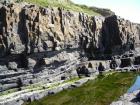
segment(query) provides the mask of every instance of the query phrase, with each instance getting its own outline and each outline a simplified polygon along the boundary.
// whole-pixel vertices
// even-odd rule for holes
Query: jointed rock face
[[[139,50],[140,46],[140,25],[132,23],[119,17],[115,15],[107,17],[89,16],[85,14],[68,11],[64,10],[60,8],[46,8],[38,7],[34,5],[24,4],[9,4],[8,6],[0,5],[0,91],[8,90],[9,89],[24,86],[35,83],[39,82],[46,83],[66,79],[77,76],[81,73],[87,74],[92,73],[97,70],[98,66],[100,62],[104,65],[105,69],[110,69],[115,63],[115,67],[124,67],[129,66],[132,64],[140,64]],[[85,60],[95,60],[93,61],[87,61]]]

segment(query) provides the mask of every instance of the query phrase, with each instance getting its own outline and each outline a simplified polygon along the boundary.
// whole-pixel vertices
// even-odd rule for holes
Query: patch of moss
[[[18,89],[16,88],[12,89],[11,89],[0,93],[0,96],[7,95],[14,92],[18,91]]]

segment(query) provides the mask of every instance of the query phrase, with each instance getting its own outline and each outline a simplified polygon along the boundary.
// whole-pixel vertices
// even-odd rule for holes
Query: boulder
[[[28,68],[34,68],[37,63],[36,60],[35,60],[32,58],[28,58]]]
[[[8,69],[15,70],[17,70],[18,64],[15,62],[8,62]]]

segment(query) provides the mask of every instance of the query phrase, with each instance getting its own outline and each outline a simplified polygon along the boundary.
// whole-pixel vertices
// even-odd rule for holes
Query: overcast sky
[[[104,8],[108,8],[115,12],[116,14],[124,18],[132,21],[133,22],[140,23],[140,0],[72,0],[74,3],[83,4],[90,6],[94,6]]]

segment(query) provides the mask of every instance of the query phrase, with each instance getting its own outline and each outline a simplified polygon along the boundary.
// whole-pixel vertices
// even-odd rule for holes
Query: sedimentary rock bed
[[[90,65],[90,72],[93,72],[97,70],[99,61],[95,64],[97,59],[105,65],[105,69],[110,69],[111,65],[118,64],[114,67],[126,66],[125,65],[129,66],[131,64],[120,63],[125,62],[124,58],[133,58],[131,61],[140,64],[139,56],[140,38],[140,25],[131,22],[123,19],[115,15],[107,17],[97,16],[90,16],[86,14],[69,11],[65,10],[61,8],[45,8],[34,5],[24,3],[18,4],[0,5],[0,91],[2,91],[14,88],[19,88],[23,86],[40,82],[45,83],[68,79],[72,77],[78,76],[77,72],[77,68],[83,66],[84,70],[88,70],[86,64],[88,60],[95,60],[91,62],[93,67],[93,69]],[[108,61],[101,61],[106,60]],[[105,64],[103,63],[108,62]]]

